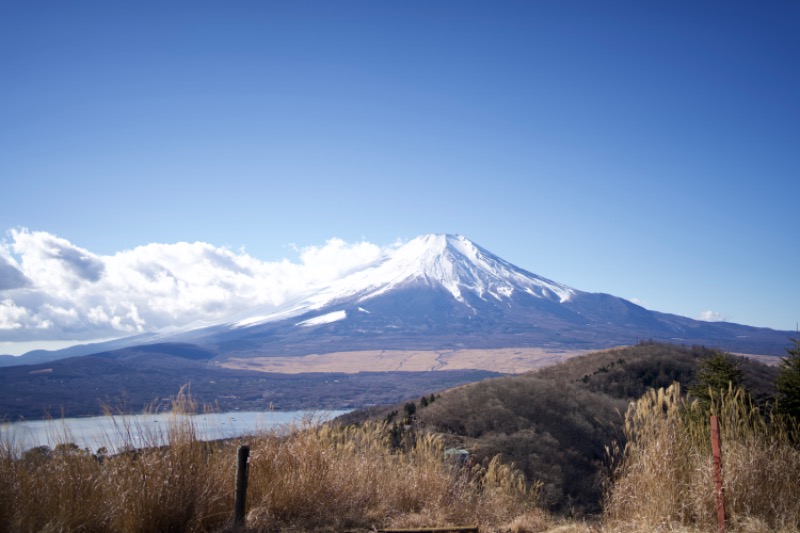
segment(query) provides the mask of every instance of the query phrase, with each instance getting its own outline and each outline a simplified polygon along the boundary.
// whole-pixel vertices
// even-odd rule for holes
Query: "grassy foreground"
[[[721,419],[728,531],[747,533],[800,532],[800,449],[797,444],[798,428],[780,417],[765,415],[739,388],[712,394],[710,405],[702,408],[682,394],[678,384],[650,391],[631,404],[626,415],[626,444],[621,449],[609,442],[609,477],[602,515],[593,522],[567,522],[542,511],[538,483],[527,483],[521,472],[495,458],[480,465],[462,467],[445,461],[441,436],[412,431],[398,447],[386,424],[332,425],[299,428],[286,437],[267,432],[238,441],[200,442],[190,419],[178,415],[196,410],[190,399],[180,395],[174,405],[175,419],[163,435],[150,434],[153,443],[167,439],[168,445],[110,455],[81,450],[65,441],[53,450],[36,449],[20,453],[9,436],[0,436],[0,532],[136,532],[231,531],[236,450],[243,441],[252,447],[245,530],[262,532],[349,531],[455,525],[479,525],[482,532],[706,532],[717,531],[712,463],[707,418],[709,410]],[[135,428],[120,427],[123,436]]]
[[[542,522],[546,519],[536,506],[536,487],[526,486],[521,474],[495,460],[483,468],[465,469],[446,463],[440,438],[430,435],[418,437],[415,443],[396,449],[389,444],[389,433],[384,425],[370,424],[357,427],[328,425],[300,428],[288,436],[265,433],[246,438],[251,450],[246,526],[250,531],[334,531],[397,527],[480,524],[487,528],[500,528],[515,521]],[[100,456],[65,442],[50,450],[36,449],[20,454],[6,435],[0,447],[0,532],[69,531],[103,532],[214,531],[230,530],[234,493],[237,442],[203,442],[198,439],[190,418],[176,416],[165,435],[149,434],[155,443],[166,437],[169,445]],[[174,406],[175,413],[191,412],[195,407],[186,397],[179,397]],[[131,434],[130,428],[120,427],[121,435]]]

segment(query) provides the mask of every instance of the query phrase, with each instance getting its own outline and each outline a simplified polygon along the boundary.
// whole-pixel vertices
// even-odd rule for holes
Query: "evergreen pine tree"
[[[778,394],[778,407],[781,412],[791,416],[800,423],[800,338],[793,339],[794,347],[786,349],[788,355],[782,361],[780,365],[780,370],[775,382],[775,387]]]
[[[729,354],[716,350],[710,356],[702,360],[698,365],[695,383],[689,388],[689,392],[700,401],[702,405],[708,406],[710,401],[710,391],[716,392],[726,390],[730,387],[736,388],[743,386],[743,375],[739,364],[735,362]]]

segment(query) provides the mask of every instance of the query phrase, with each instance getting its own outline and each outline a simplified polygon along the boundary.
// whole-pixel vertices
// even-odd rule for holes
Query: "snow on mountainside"
[[[213,351],[220,360],[230,357],[272,357],[370,350],[444,350],[518,348],[545,348],[551,350],[586,350],[638,343],[643,338],[690,345],[702,344],[740,353],[783,355],[789,333],[722,322],[710,323],[649,310],[611,294],[583,292],[516,267],[459,235],[427,234],[387,251],[381,258],[343,277],[328,286],[278,308],[256,309],[218,324],[113,341],[113,348],[156,343],[191,343]],[[99,352],[101,347],[88,345],[45,354],[47,360]]]
[[[517,289],[537,297],[567,301],[575,291],[570,288],[522,270],[486,251],[462,236],[433,234],[419,237],[391,252],[374,266],[348,276],[318,296],[318,304],[323,305],[338,298],[359,295],[362,301],[384,293],[409,281],[424,281],[432,285],[441,285],[457,300],[466,303],[461,290],[474,292],[481,298],[492,297],[498,300],[509,297]]]
[[[381,258],[361,270],[352,273],[305,299],[269,315],[248,318],[237,322],[236,326],[251,326],[261,323],[279,320],[320,309],[337,302],[352,300],[366,305],[369,300],[399,288],[413,284],[423,284],[433,288],[443,288],[458,302],[472,308],[464,293],[470,293],[482,300],[502,301],[510,298],[516,293],[523,293],[537,298],[560,303],[566,302],[579,291],[518,268],[494,255],[460,235],[428,234],[417,238],[388,252]]]
[[[242,355],[289,356],[340,351],[404,349],[441,350],[470,348],[547,347],[551,349],[592,349],[636,343],[643,338],[688,344],[706,344],[746,353],[782,353],[786,335],[770,330],[724,323],[709,323],[652,311],[610,294],[582,292],[514,266],[460,235],[427,234],[386,252],[383,257],[316,292],[265,315],[252,316],[211,330],[201,330],[182,341],[216,346],[222,353]]]

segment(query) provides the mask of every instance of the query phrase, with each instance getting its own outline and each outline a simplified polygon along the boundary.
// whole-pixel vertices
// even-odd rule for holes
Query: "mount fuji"
[[[266,314],[253,313],[224,324],[176,335],[172,340],[210,346],[221,358],[259,356],[263,357],[290,356],[372,350],[450,350],[536,347],[549,350],[582,351],[635,343],[644,339],[686,344],[703,344],[740,353],[781,355],[790,333],[721,322],[705,322],[649,310],[624,299],[606,294],[584,292],[517,267],[460,235],[431,234],[422,236],[390,251],[373,263],[348,274],[324,288]]]
[[[252,311],[220,324],[179,333],[146,335],[52,352],[44,356],[53,359],[154,343],[194,344],[210,352],[218,365],[233,359],[289,357],[369,351],[400,350],[446,351],[476,349],[534,348],[549,351],[584,351],[631,344],[647,339],[690,345],[701,344],[733,352],[766,355],[782,355],[792,333],[722,322],[706,322],[648,310],[627,300],[607,294],[581,291],[519,268],[460,235],[429,234],[390,250],[373,263],[351,272],[325,287],[275,309]],[[41,362],[42,352],[29,357],[30,362]]]

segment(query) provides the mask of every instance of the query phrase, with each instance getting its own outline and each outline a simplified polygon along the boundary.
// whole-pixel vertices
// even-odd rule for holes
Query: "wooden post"
[[[236,476],[236,491],[235,495],[234,526],[243,526],[246,508],[246,497],[248,470],[248,463],[250,450],[248,445],[241,445],[238,450],[238,458]]]
[[[726,530],[725,525],[726,519],[724,505],[724,494],[721,455],[721,446],[718,416],[711,415],[710,419],[714,473],[716,488],[716,504],[718,523],[718,529],[719,533],[725,533]]]

